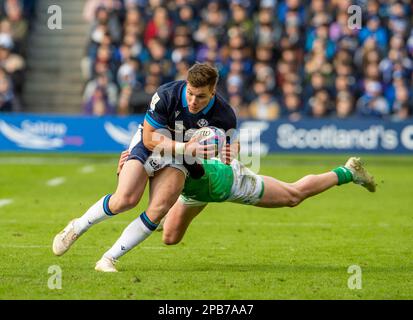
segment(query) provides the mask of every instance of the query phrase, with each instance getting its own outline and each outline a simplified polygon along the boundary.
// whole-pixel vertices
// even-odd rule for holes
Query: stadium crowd
[[[240,117],[270,120],[285,116],[294,121],[304,117],[336,117],[340,118],[363,117],[402,120],[412,115],[413,54],[412,1],[388,0],[313,0],[309,1],[297,0],[202,0],[86,0],[84,16],[91,26],[84,73],[87,77],[84,94],[84,112],[90,115],[143,113],[157,87],[165,82],[185,78],[186,71],[195,61],[208,62],[217,66],[220,73],[219,92],[225,96]],[[362,9],[361,28],[349,27],[349,8],[354,3]]]
[[[27,39],[30,23],[30,19],[34,13],[35,0],[0,0],[0,112],[21,111],[21,96],[23,88]]]
[[[0,0],[0,112],[4,112],[17,111],[21,110],[21,101],[20,96],[22,92],[24,77],[26,49],[26,41],[28,33],[30,17],[34,14],[34,10],[35,0]]]

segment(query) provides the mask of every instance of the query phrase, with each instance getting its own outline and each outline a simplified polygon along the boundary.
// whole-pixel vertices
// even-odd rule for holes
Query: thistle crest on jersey
[[[207,127],[209,123],[206,119],[200,119],[197,123],[197,124],[200,128],[205,127]]]

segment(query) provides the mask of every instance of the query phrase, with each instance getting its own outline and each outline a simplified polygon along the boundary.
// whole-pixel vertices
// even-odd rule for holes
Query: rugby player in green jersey
[[[234,202],[242,204],[268,208],[289,207],[295,207],[305,199],[323,192],[335,186],[352,182],[359,184],[371,192],[375,192],[376,186],[373,176],[368,173],[359,158],[351,157],[345,164],[329,172],[315,175],[308,175],[293,183],[287,183],[268,176],[257,175],[234,158],[229,166],[217,159],[201,160],[205,173],[199,180],[187,176],[184,188],[178,200],[169,211],[163,223],[163,242],[169,246],[180,242],[192,220],[211,202]],[[111,263],[101,267],[98,271],[109,272],[117,272],[114,263],[120,256],[107,258]],[[124,152],[119,161],[118,171],[123,167],[123,160],[128,152]]]

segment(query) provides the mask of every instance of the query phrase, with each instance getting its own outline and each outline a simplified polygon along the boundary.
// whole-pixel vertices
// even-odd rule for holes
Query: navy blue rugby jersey
[[[196,114],[189,113],[186,95],[186,81],[182,80],[171,82],[160,86],[152,98],[151,103],[146,114],[145,119],[150,125],[157,129],[164,128],[170,131],[174,140],[181,141],[183,136],[183,141],[188,141],[192,135],[194,131],[202,127],[213,126],[222,129],[226,132],[231,129],[237,129],[237,121],[235,113],[231,107],[217,92],[205,108]]]

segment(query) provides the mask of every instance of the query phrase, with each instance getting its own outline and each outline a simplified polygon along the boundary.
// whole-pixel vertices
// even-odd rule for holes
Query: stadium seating
[[[30,38],[27,79],[24,94],[25,110],[66,113],[89,113],[95,88],[96,94],[106,107],[104,113],[128,114],[144,112],[152,94],[160,84],[185,77],[186,70],[195,61],[212,63],[219,68],[221,79],[219,85],[220,92],[225,95],[240,117],[271,120],[283,117],[293,120],[304,118],[350,118],[355,117],[394,120],[404,120],[412,114],[412,97],[409,89],[412,84],[413,59],[412,2],[405,0],[378,1],[270,0],[253,1],[247,0],[207,1],[183,0],[179,1],[153,0],[91,0],[59,1],[39,0],[36,8],[37,16]],[[57,4],[62,6],[64,18],[64,30],[48,30],[46,26],[48,5]],[[362,9],[361,28],[350,26],[348,8],[353,2]],[[103,86],[91,86],[103,72],[108,79]]]

